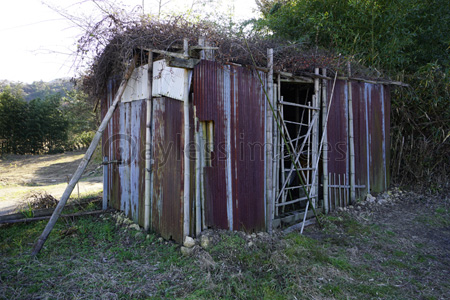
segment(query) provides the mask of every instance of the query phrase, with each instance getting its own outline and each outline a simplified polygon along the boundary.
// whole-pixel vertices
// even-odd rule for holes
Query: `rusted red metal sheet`
[[[154,163],[152,167],[153,179],[152,208],[152,227],[166,239],[172,239],[181,244],[183,236],[183,220],[184,156],[184,123],[183,102],[181,101],[169,98],[153,98],[153,139],[152,143],[153,147],[153,157]]]
[[[194,103],[199,121],[214,121],[214,148],[211,166],[204,168],[205,220],[207,226],[215,228],[234,229],[244,229],[248,231],[260,230],[264,229],[265,222],[264,209],[264,155],[255,155],[255,151],[263,151],[264,141],[264,93],[256,73],[242,67],[232,66],[223,66],[215,62],[203,61],[194,69]],[[266,81],[266,75],[261,73],[262,79]]]
[[[204,174],[205,212],[205,222],[208,227],[228,229],[229,225],[227,212],[226,175],[226,160],[218,156],[219,145],[223,145],[226,143],[224,114],[224,99],[223,76],[223,67],[214,62],[208,61],[202,61],[194,70],[194,98],[193,103],[196,107],[196,111],[199,121],[214,121],[214,144],[211,162],[211,166],[204,167]]]
[[[234,229],[252,231],[264,229],[265,225],[264,200],[264,146],[265,134],[264,130],[265,110],[265,95],[257,74],[253,71],[240,67],[231,67],[231,90],[232,94],[231,101],[231,165],[233,196],[233,207]],[[265,79],[265,73],[260,73],[261,78]]]
[[[333,95],[333,97],[328,99],[329,113],[327,126],[328,152],[328,172],[331,173],[332,178],[337,180],[338,176],[341,176],[341,185],[348,184],[349,164],[348,124],[348,100],[347,81],[341,80],[337,80],[334,86],[332,81],[328,83],[328,95]],[[338,202],[338,199],[334,199],[334,195],[332,192],[329,196],[332,205]],[[344,182],[344,174],[347,182]]]
[[[348,174],[348,121],[347,82],[343,80],[337,80],[336,83],[331,101],[331,105],[329,107],[329,113],[327,126],[328,146],[328,158],[329,156],[328,168],[329,172],[339,174]],[[328,96],[332,93],[333,83],[328,84]]]

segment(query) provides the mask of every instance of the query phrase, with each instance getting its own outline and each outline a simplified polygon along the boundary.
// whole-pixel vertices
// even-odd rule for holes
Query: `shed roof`
[[[274,38],[238,33],[207,23],[194,23],[178,18],[174,18],[166,21],[142,20],[124,23],[113,19],[114,26],[103,30],[106,47],[94,42],[89,33],[80,39],[79,51],[86,51],[94,47],[98,54],[83,82],[83,87],[88,93],[96,98],[103,96],[106,90],[106,82],[114,75],[121,75],[124,71],[127,63],[137,49],[155,49],[173,52],[180,52],[183,48],[183,40],[188,38],[190,46],[198,45],[199,38],[206,37],[210,46],[216,47],[213,59],[224,64],[258,65],[262,67],[267,65],[267,49],[273,49],[274,57],[274,71],[279,73],[286,77],[293,76],[299,76],[314,77],[313,68],[326,68],[331,73],[346,74],[348,61],[352,63],[352,73],[355,80],[382,79],[378,71],[362,67],[348,57],[343,57],[334,53],[299,43]],[[141,50],[141,63],[145,63],[146,58],[145,51]],[[384,79],[382,83],[393,83]],[[193,50],[190,55],[196,56]]]

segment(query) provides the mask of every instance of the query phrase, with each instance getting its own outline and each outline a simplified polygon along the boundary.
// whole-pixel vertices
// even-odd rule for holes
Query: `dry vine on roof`
[[[181,53],[184,39],[188,39],[190,46],[197,45],[200,37],[205,37],[211,46],[220,48],[214,51],[214,59],[222,63],[235,63],[245,65],[253,65],[252,55],[256,62],[257,66],[263,67],[267,66],[267,48],[274,48],[274,70],[301,75],[303,71],[310,72],[316,67],[325,67],[332,70],[339,70],[344,64],[339,56],[315,49],[311,50],[307,45],[276,39],[272,37],[266,38],[255,35],[244,35],[207,23],[192,23],[180,18],[175,18],[164,21],[158,21],[141,19],[124,22],[119,20],[113,15],[105,18],[79,40],[79,52],[83,54],[89,51],[96,54],[93,64],[83,82],[84,89],[94,98],[104,97],[108,80],[115,76],[121,76],[125,69],[126,65],[138,50],[141,55],[141,63],[145,63],[146,55],[142,49],[156,49]],[[96,38],[101,35],[102,41]]]

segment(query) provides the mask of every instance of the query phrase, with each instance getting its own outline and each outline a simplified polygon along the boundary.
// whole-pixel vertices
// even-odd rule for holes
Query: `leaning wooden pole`
[[[72,177],[62,196],[49,221],[41,235],[35,244],[32,251],[32,255],[37,255],[40,251],[57,221],[74,188],[88,164],[98,144],[107,125],[113,114],[116,107],[122,96],[129,78],[134,70],[137,58],[137,56],[135,56],[117,92],[114,100],[98,129],[88,149],[78,167],[78,168]]]

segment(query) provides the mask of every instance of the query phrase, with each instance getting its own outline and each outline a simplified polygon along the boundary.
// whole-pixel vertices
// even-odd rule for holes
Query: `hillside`
[[[26,101],[30,101],[36,98],[40,98],[42,99],[50,95],[59,93],[64,96],[68,91],[74,90],[74,84],[70,78],[59,78],[61,79],[56,79],[49,82],[40,81],[36,81],[30,84],[19,82],[14,82],[6,80],[0,80],[0,93],[8,86],[14,90],[18,90],[23,96]]]

